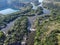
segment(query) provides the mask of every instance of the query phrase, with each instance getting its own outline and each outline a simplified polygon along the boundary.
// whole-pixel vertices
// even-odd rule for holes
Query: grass
[[[58,45],[60,45],[60,33],[58,33],[56,37],[57,37],[58,41]]]

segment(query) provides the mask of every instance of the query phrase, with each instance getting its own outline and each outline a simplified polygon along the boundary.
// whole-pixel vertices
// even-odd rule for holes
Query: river
[[[41,15],[37,15],[35,14],[36,15],[32,17],[28,17],[29,23],[28,29],[30,29],[30,31],[34,31],[36,30],[32,27],[34,23],[34,22],[38,17],[50,14],[51,13],[50,10],[47,9],[43,7],[42,2],[44,0],[39,0],[40,3],[42,3],[37,6],[33,5],[35,4],[31,2],[31,3],[33,7],[32,9],[36,10],[38,7],[42,7],[43,9],[43,14]]]
[[[6,34],[9,29],[12,28],[13,24],[14,26],[14,21],[10,22],[9,25],[8,23],[6,27],[1,30],[3,32]]]
[[[30,31],[34,31],[34,29],[32,27],[34,20],[38,17],[43,15],[50,14],[50,10],[47,9],[42,6],[42,1],[41,4],[37,6],[34,5],[34,3],[30,3],[33,5],[33,9],[35,9],[40,6],[44,9],[43,10],[44,14],[40,15],[36,15],[32,17],[28,17],[30,24],[28,28],[32,30]],[[1,30],[2,31],[5,33],[13,26],[14,22],[13,20],[11,23],[10,21],[9,25],[8,23],[6,27]],[[39,0],[39,2],[40,2],[40,1]]]
[[[43,7],[42,1],[44,0],[39,0],[40,3],[42,3],[37,6],[33,5],[35,4],[31,2],[31,3],[33,6],[32,10],[33,9],[37,9],[38,7],[42,7],[43,9],[44,14],[50,14],[51,13],[50,10],[47,9]]]

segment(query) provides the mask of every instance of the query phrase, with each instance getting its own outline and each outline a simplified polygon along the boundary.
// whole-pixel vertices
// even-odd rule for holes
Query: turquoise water
[[[10,8],[6,8],[8,9],[1,10],[0,13],[1,14],[5,15],[13,13],[19,11],[17,10],[12,9]]]

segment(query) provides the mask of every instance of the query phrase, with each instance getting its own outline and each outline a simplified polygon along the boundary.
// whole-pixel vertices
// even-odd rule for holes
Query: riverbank
[[[28,19],[30,23],[29,27],[28,25],[30,31],[34,31],[35,29],[32,28],[32,26],[34,22],[34,20],[35,20],[40,16],[41,16],[45,15],[50,14],[50,10],[43,8],[43,10],[44,14],[38,15],[34,14],[36,15],[31,17],[28,16]],[[14,23],[14,21],[10,22],[9,25],[8,23],[6,27],[1,30],[4,32],[8,31],[12,26]],[[35,7],[34,2],[33,5],[32,3],[33,7]],[[42,5],[40,3],[41,7],[42,7]],[[36,7],[40,7],[39,5]],[[6,30],[7,31],[5,31],[5,30]]]

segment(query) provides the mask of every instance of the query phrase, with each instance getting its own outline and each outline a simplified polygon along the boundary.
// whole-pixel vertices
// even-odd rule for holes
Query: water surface
[[[6,15],[9,14],[19,11],[17,10],[12,9],[10,8],[6,8],[8,9],[2,10],[1,9],[0,14]]]

